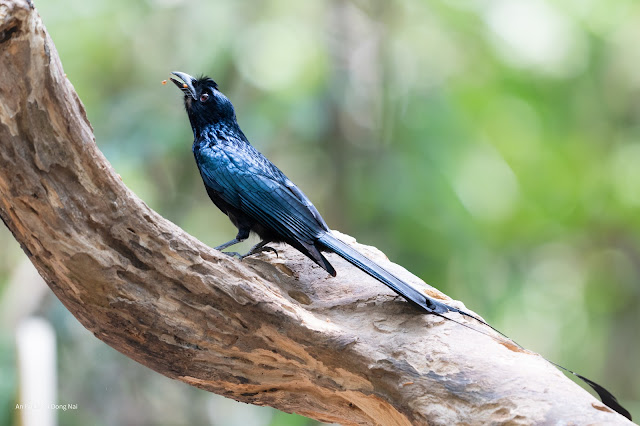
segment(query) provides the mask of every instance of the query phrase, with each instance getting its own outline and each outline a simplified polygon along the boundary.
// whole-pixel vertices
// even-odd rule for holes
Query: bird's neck
[[[195,141],[201,141],[208,140],[216,142],[217,141],[222,142],[222,139],[228,139],[232,135],[234,140],[247,140],[235,120],[226,120],[224,121],[218,121],[201,125],[192,126]]]
[[[222,144],[229,144],[233,145],[244,144],[249,144],[249,142],[235,120],[231,122],[227,121],[221,121],[202,126],[192,127],[193,133],[194,149],[197,149],[203,146]]]

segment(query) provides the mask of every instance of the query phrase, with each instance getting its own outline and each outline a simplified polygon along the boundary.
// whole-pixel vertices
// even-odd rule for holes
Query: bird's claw
[[[276,256],[277,257],[279,257],[278,251],[274,248],[269,246],[264,246],[263,248],[262,246],[258,252],[265,252],[269,251],[273,252]]]
[[[253,249],[245,254],[240,256],[239,259],[242,260],[247,257],[263,252],[271,251],[275,253],[277,257],[278,256],[278,252],[273,248],[268,246],[264,246],[257,248]]]

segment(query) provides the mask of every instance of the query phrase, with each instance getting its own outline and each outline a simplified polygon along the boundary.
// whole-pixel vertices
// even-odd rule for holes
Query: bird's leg
[[[240,229],[238,233],[234,239],[218,246],[214,248],[221,251],[229,247],[242,242],[248,238],[251,230],[242,228]],[[232,257],[236,256],[240,258],[243,256],[236,252],[226,252],[224,253]]]
[[[272,241],[268,240],[263,240],[257,244],[252,247],[248,252],[243,255],[240,256],[240,259],[244,259],[244,258],[260,252],[271,251],[275,253],[277,257],[278,256],[278,252],[273,248],[265,245]]]
[[[216,247],[214,248],[217,250],[221,251],[229,247],[242,242],[245,239],[241,239],[235,238],[232,240],[227,242]]]

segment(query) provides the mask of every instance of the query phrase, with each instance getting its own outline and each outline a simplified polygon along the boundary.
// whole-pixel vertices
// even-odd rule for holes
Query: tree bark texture
[[[329,255],[339,274],[334,279],[290,247],[278,246],[279,258],[270,253],[240,262],[214,251],[153,211],[124,185],[98,149],[83,106],[64,73],[57,52],[32,3],[26,0],[0,0],[0,216],[55,294],[72,313],[94,335],[127,356],[164,375],[237,400],[294,412],[327,422],[388,425],[447,424],[630,423],[613,412],[537,355],[519,349],[503,339],[493,339],[452,322],[420,312],[375,281],[335,256]],[[390,261],[376,250],[358,244],[357,248],[436,298],[449,299]],[[457,320],[490,332],[476,323],[452,314]],[[212,217],[227,220],[212,207]]]

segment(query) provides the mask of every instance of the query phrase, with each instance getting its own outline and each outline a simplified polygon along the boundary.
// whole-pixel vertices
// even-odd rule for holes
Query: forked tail
[[[450,306],[434,299],[420,292],[356,250],[327,232],[318,239],[319,247],[335,253],[384,284],[413,304],[419,306],[428,313],[436,315],[452,321],[493,338],[494,336],[443,315],[447,312],[455,312],[473,319],[485,325],[511,341],[522,349],[520,345],[501,332],[474,315]],[[597,393],[604,404],[631,420],[631,415],[617,400],[614,395],[598,384],[578,374],[543,357],[547,361],[559,368],[572,374],[584,381]]]

